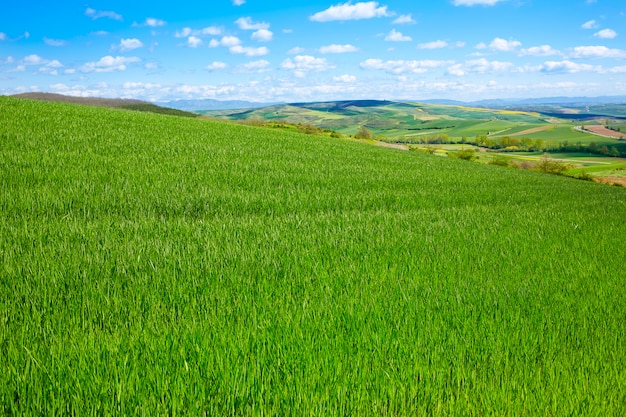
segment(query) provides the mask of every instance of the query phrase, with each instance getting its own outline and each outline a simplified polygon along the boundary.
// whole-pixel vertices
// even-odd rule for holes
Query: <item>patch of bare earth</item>
[[[626,137],[626,134],[619,132],[614,131],[609,129],[604,126],[600,125],[589,125],[584,127],[586,128],[584,129],[595,134],[609,137],[618,139]]]
[[[406,145],[389,143],[380,141],[376,141],[375,144],[377,146],[385,147],[390,148],[404,150],[409,150],[409,147]]]
[[[509,135],[510,136],[520,136],[527,135],[539,132],[553,128],[553,126],[541,126],[543,127],[538,127],[529,129]]]
[[[626,187],[626,177],[595,177],[594,181],[601,184],[614,185],[622,185],[620,186]]]

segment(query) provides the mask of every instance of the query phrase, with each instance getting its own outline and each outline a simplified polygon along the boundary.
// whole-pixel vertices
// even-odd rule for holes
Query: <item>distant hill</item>
[[[209,99],[201,99],[197,100],[177,100],[166,102],[160,102],[156,104],[180,110],[191,111],[214,110],[226,110],[263,107],[272,105],[277,103],[264,103],[236,100],[224,101]]]
[[[130,110],[156,113],[182,117],[197,117],[198,115],[190,112],[182,111],[178,109],[159,106],[145,101],[132,99],[109,98],[81,97],[68,96],[60,94],[36,92],[25,93],[14,95],[13,97],[44,101],[61,102],[85,105],[90,106],[125,109]]]

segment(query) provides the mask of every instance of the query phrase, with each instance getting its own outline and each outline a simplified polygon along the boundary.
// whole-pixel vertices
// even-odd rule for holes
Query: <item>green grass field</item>
[[[0,409],[4,415],[299,415],[478,416],[617,416],[626,414],[626,296],[625,274],[626,190],[572,179],[366,145],[357,142],[204,120],[0,97]]]

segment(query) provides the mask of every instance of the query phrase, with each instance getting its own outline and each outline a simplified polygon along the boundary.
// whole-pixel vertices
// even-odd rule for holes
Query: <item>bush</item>
[[[504,166],[509,166],[509,159],[505,157],[501,156],[496,156],[487,163],[491,165]]]
[[[464,149],[459,151],[450,153],[449,156],[455,158],[461,159],[469,161],[472,161],[477,158],[475,155],[475,151],[472,149]]]
[[[547,155],[544,155],[539,161],[536,166],[537,169],[542,172],[547,173],[560,175],[566,170],[570,168],[571,166],[551,158]]]

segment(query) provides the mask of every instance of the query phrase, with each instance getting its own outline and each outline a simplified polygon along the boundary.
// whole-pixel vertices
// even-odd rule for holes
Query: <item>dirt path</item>
[[[398,144],[389,143],[385,142],[377,141],[374,143],[377,147],[378,146],[390,148],[408,151],[409,149],[408,145]]]
[[[510,136],[520,136],[527,135],[547,130],[554,128],[556,126],[540,126],[542,127],[538,127],[529,129],[519,132],[507,135]]]
[[[580,132],[585,133],[592,134],[597,136],[615,139],[620,139],[626,137],[626,134],[620,132],[616,132],[606,128],[606,127],[599,125],[591,125],[589,126],[585,126],[585,130],[580,126],[575,126],[574,129]]]

